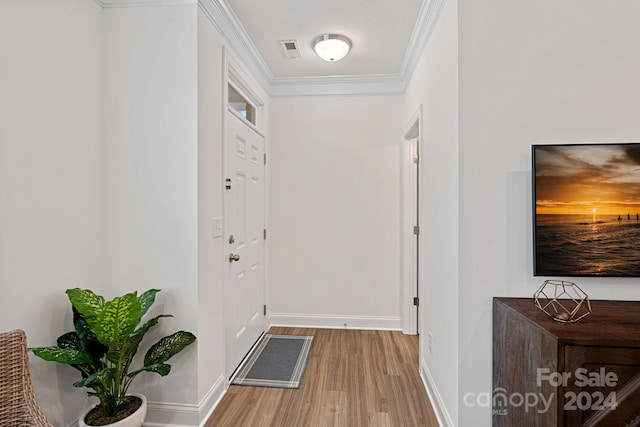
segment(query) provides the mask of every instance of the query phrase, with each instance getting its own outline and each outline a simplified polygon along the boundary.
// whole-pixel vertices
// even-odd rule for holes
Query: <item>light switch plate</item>
[[[217,218],[213,218],[212,223],[213,225],[212,230],[212,236],[213,238],[220,237],[223,235],[223,219],[221,218],[215,217]]]

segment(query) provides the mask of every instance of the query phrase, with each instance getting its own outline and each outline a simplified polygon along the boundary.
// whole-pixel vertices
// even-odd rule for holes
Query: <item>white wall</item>
[[[459,142],[460,276],[459,399],[466,393],[491,392],[491,300],[493,296],[513,296],[530,297],[545,278],[532,276],[531,233],[530,148],[533,143],[615,142],[640,141],[640,122],[637,118],[637,103],[640,93],[637,77],[640,73],[640,29],[637,24],[640,4],[632,0],[623,0],[612,3],[594,0],[538,1],[489,0],[485,1],[459,0],[459,36],[460,138]],[[576,282],[594,299],[640,299],[640,284],[637,279],[577,278]],[[490,426],[491,408],[467,408],[460,401],[458,425]]]
[[[0,330],[25,329],[30,346],[52,346],[58,336],[72,329],[70,305],[63,290],[74,287],[102,288],[103,197],[101,156],[102,76],[101,42],[102,32],[101,10],[94,2],[85,0],[11,0],[0,3]],[[34,388],[45,413],[54,425],[65,425],[76,417],[85,401],[85,392],[70,385],[78,379],[77,371],[30,356]]]
[[[444,422],[451,424],[457,423],[458,401],[458,236],[458,222],[460,217],[458,207],[458,56],[457,0],[448,0],[441,14],[438,23],[414,72],[403,101],[403,120],[406,124],[419,106],[423,106],[423,132],[421,136],[420,217],[421,232],[420,239],[420,313],[421,319],[420,342],[422,375],[426,378],[434,404]],[[433,335],[432,350],[428,349],[428,333]]]
[[[168,377],[140,376],[136,386],[151,399],[147,421],[159,425],[171,424],[194,425],[201,423],[225,389],[222,313],[222,239],[212,239],[212,217],[222,217],[222,38],[196,4],[186,6],[102,9],[90,0],[47,2],[32,0],[0,3],[0,229],[0,282],[4,304],[0,313],[0,329],[24,328],[32,345],[52,345],[56,337],[70,329],[71,317],[64,289],[76,286],[89,287],[108,297],[135,289],[162,288],[154,312],[171,312],[176,318],[162,320],[161,329],[150,333],[145,348],[163,333],[185,328],[198,334],[196,345],[172,359],[173,373]],[[70,386],[78,378],[74,369],[30,358],[37,395],[53,425],[69,425],[90,403],[84,391]]]
[[[306,324],[343,327],[344,322],[350,327],[385,326],[399,329],[399,244],[400,198],[399,142],[401,98],[397,96],[357,97],[278,98],[272,100],[271,134],[267,165],[269,185],[269,217],[267,245],[269,263],[267,287],[269,312],[272,322],[278,324]]]
[[[196,4],[180,6],[116,8],[104,9],[105,41],[104,120],[105,138],[104,157],[106,174],[105,221],[106,242],[105,259],[105,279],[115,294],[135,289],[142,291],[151,288],[162,289],[150,314],[168,312],[176,317],[161,320],[161,326],[146,338],[146,346],[152,344],[161,334],[183,329],[198,333],[198,247],[197,8]],[[192,424],[198,422],[198,407],[197,347],[193,346],[171,360],[172,373],[167,377],[144,375],[137,378],[133,388],[143,390],[151,403],[147,422]],[[167,404],[180,410],[168,411]]]
[[[203,356],[198,357],[198,400],[203,406],[200,416],[202,421],[217,399],[224,391],[227,385],[224,376],[224,346],[225,340],[223,322],[223,237],[212,238],[212,218],[223,218],[222,202],[223,198],[222,154],[223,102],[222,98],[223,82],[223,40],[204,13],[199,9],[198,14],[198,207],[198,227],[199,231],[198,248],[198,321],[199,325],[198,344],[198,353]]]

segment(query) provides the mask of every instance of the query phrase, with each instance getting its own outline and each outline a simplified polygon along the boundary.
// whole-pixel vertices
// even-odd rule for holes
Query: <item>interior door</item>
[[[402,223],[401,238],[402,250],[401,254],[402,270],[401,292],[402,302],[402,329],[405,334],[418,334],[420,329],[419,302],[419,244],[419,214],[418,210],[419,204],[418,198],[419,192],[419,167],[418,138],[414,136],[405,136],[402,147]]]
[[[411,284],[412,291],[417,299],[418,303],[414,303],[415,314],[414,312],[415,330],[418,335],[420,331],[419,298],[421,297],[420,292],[419,281],[420,273],[419,268],[420,252],[419,239],[420,227],[419,197],[420,189],[419,185],[420,167],[420,158],[418,138],[416,137],[410,141],[411,151],[411,159],[413,167],[411,169],[411,203],[414,228],[412,245],[412,252],[413,272]]]
[[[264,300],[264,138],[234,113],[228,110],[225,152],[225,248],[225,266],[226,274],[224,288],[225,302],[226,372],[229,377],[265,329]]]

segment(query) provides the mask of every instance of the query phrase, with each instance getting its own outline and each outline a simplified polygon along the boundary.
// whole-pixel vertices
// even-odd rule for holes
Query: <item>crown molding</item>
[[[239,20],[229,5],[226,0],[198,0],[199,5],[205,14],[225,39],[236,54],[244,63],[254,76],[267,91],[267,93],[274,76],[264,61]]]
[[[400,74],[405,84],[404,87],[405,90],[420,58],[435,27],[446,0],[424,0],[420,10],[411,36],[408,44],[404,59],[401,65],[401,69]]]
[[[269,94],[273,97],[319,96],[352,95],[390,95],[404,93],[405,84],[399,75],[365,75],[343,76],[311,77],[299,77],[277,78],[272,79],[269,89]]]

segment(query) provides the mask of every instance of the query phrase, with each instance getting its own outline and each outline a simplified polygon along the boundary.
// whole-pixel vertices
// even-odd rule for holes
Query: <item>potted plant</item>
[[[82,379],[72,384],[77,387],[86,387],[93,390],[87,394],[99,398],[99,404],[84,413],[80,420],[80,425],[99,426],[111,425],[140,427],[146,413],[146,399],[141,395],[127,394],[133,379],[142,372],[154,372],[164,377],[170,372],[171,366],[165,362],[195,341],[196,337],[189,332],[179,331],[164,337],[150,347],[145,355],[142,368],[131,370],[131,363],[145,334],[163,318],[172,315],[160,314],[140,324],[143,317],[155,301],[155,296],[161,290],[151,289],[138,296],[136,292],[128,293],[108,301],[91,291],[76,288],[65,291],[72,305],[74,330],[64,334],[57,339],[57,346],[29,348],[35,355],[45,360],[71,365],[80,371]]]

